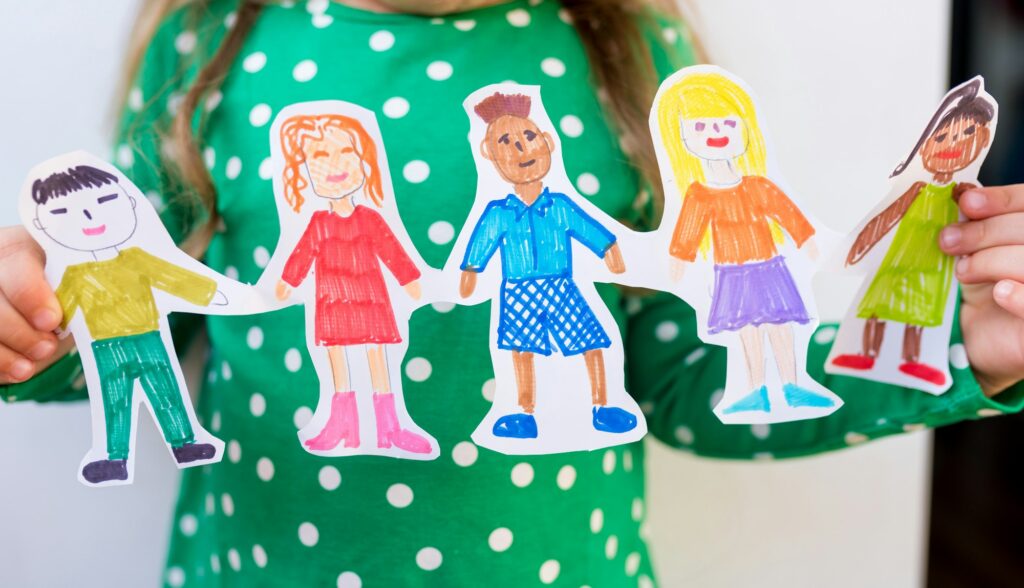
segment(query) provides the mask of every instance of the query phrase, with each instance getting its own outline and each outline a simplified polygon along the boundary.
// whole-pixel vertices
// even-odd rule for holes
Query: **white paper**
[[[134,476],[136,426],[140,405],[145,405],[156,418],[154,408],[143,388],[143,381],[166,394],[169,419],[189,423],[175,439],[177,451],[167,442],[172,459],[181,451],[180,468],[216,462],[222,458],[223,442],[204,429],[196,418],[171,339],[166,314],[176,311],[204,314],[248,314],[262,311],[267,305],[255,289],[218,274],[177,248],[150,202],[132,182],[111,165],[87,152],[73,152],[49,160],[31,169],[18,204],[23,225],[46,252],[46,279],[61,294],[63,303],[86,292],[68,281],[63,290],[58,288],[67,275],[80,275],[83,268],[95,268],[97,276],[112,276],[111,265],[82,265],[132,263],[147,270],[128,269],[134,280],[144,280],[155,303],[156,321],[139,320],[139,313],[124,311],[131,303],[146,304],[147,295],[129,300],[117,299],[122,291],[103,283],[91,292],[97,302],[88,318],[84,306],[76,304],[66,331],[74,337],[83,366],[90,401],[93,437],[92,447],[83,459],[77,478],[84,484],[98,486],[130,484]],[[116,422],[130,421],[130,430],[116,439],[125,439],[127,456],[112,461],[108,449],[104,396],[94,343],[109,360],[106,383],[108,396],[124,398],[112,414]],[[205,306],[180,297],[189,287],[183,285],[181,275],[199,277],[204,289],[217,289]],[[163,278],[158,260],[168,262],[186,273]],[[154,349],[163,349],[164,358],[140,352],[143,339]],[[190,428],[194,437],[190,443],[184,442],[184,429]],[[102,330],[96,338],[88,322]],[[122,444],[116,441],[117,453],[122,453]],[[157,423],[166,437],[170,433]]]
[[[365,237],[342,246],[332,244],[319,251],[302,281],[280,305],[304,304],[307,349],[320,381],[317,408],[311,421],[297,433],[304,449],[321,456],[377,455],[420,460],[436,459],[440,451],[436,440],[415,423],[405,408],[401,370],[409,342],[409,317],[417,307],[444,299],[440,272],[427,266],[411,242],[397,208],[384,143],[373,111],[343,101],[319,101],[289,105],[276,116],[270,135],[274,196],[281,225],[281,235],[274,253],[257,285],[262,292],[275,295],[293,253],[311,222],[324,226],[351,227],[350,221],[383,223],[394,236],[400,248],[417,269],[420,294],[417,299],[401,286],[382,258],[386,256],[369,236],[387,233],[382,226],[366,233]],[[366,270],[370,277],[346,278],[333,296],[340,304],[323,314],[322,321],[337,321],[336,327],[317,334],[318,291],[327,297],[329,284],[318,275],[317,264],[334,264],[346,272],[355,271],[352,251],[374,257]],[[366,280],[379,285],[382,279],[389,302],[378,296],[363,300],[384,314],[369,330],[360,327],[367,314],[352,310],[356,307],[354,289],[365,293]],[[348,383],[337,387],[328,347],[347,358]],[[371,356],[378,349],[383,349],[385,386],[371,380]],[[288,200],[286,169],[300,177],[297,186],[304,201],[297,209]],[[396,421],[389,420],[391,400]],[[376,193],[374,177],[379,181],[380,191]]]
[[[949,91],[923,129],[918,147],[890,177],[888,193],[836,251],[831,269],[865,275],[865,280],[842,323],[826,365],[826,371],[941,394],[952,385],[949,363],[949,344],[959,286],[953,270],[955,259],[940,252],[937,233],[944,225],[962,218],[949,193],[935,197],[948,206],[932,207],[932,225],[916,227],[925,233],[908,247],[904,236],[909,234],[908,217],[920,224],[926,209],[916,207],[927,205],[921,191],[947,185],[947,191],[962,190],[964,184],[980,185],[977,176],[995,135],[999,108],[994,98],[985,92],[983,79],[979,76]],[[849,258],[860,236],[875,232],[865,227],[890,207],[900,207],[901,196],[909,194],[913,203],[869,250],[858,252],[852,265]],[[900,279],[890,284],[878,271],[883,268],[897,268]],[[953,116],[957,120],[945,121],[956,110],[968,109],[977,113],[972,117]],[[916,354],[908,326],[918,331],[920,340]],[[874,315],[883,324],[868,325],[867,317]],[[991,119],[984,124],[974,119],[978,117]],[[970,135],[960,134],[971,126]],[[950,282],[946,288],[939,276]],[[928,259],[943,265],[929,264]]]
[[[819,322],[811,281],[821,261],[839,238],[807,211],[777,169],[766,127],[765,115],[749,87],[734,75],[716,66],[694,66],[678,71],[662,83],[651,112],[650,126],[665,188],[665,211],[651,260],[664,277],[661,287],[679,296],[696,310],[701,340],[728,348],[728,363],[724,393],[713,412],[726,424],[769,423],[823,417],[842,407],[842,400],[807,374],[806,358],[809,341]],[[694,198],[685,216],[677,254],[693,258],[685,263],[673,252],[674,234],[687,198]],[[794,218],[803,216],[813,229],[811,237],[798,245],[793,230],[806,231]],[[733,196],[738,190],[763,203],[755,206]],[[752,352],[746,353],[741,338],[749,336]],[[709,211],[706,223],[700,223],[702,211]],[[780,339],[778,347],[772,344],[772,332]],[[800,213],[784,213],[793,204]],[[750,245],[759,234],[761,246]],[[766,246],[764,234],[772,234]]]

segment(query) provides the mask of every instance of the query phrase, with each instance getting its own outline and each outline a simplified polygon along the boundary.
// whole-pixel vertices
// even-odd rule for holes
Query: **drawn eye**
[[[319,150],[314,152],[312,156],[314,159],[325,158],[326,158],[330,156],[328,152],[323,150]]]
[[[976,130],[976,125],[972,125],[962,131],[962,135],[969,136],[974,134]]]
[[[57,215],[62,214],[66,214],[68,209],[64,208],[58,208],[50,211],[51,214]]]
[[[936,135],[935,140],[937,143],[941,143],[945,141],[948,135],[947,133],[941,133],[943,134]]]
[[[532,141],[536,138],[537,134],[532,131],[528,130],[527,129],[524,133],[525,136],[528,141]]]
[[[348,154],[353,153],[355,152],[354,148],[350,147],[346,147],[341,149],[341,153],[344,154]]]
[[[738,123],[734,120],[729,119],[724,121],[724,125],[727,126],[731,128],[736,128],[737,124]]]
[[[109,201],[116,199],[118,196],[117,194],[112,194],[104,196],[98,198],[97,201],[98,204],[102,204]]]
[[[697,122],[694,127],[697,132],[702,132],[704,131],[706,127],[705,123],[701,122]]]
[[[511,142],[510,141],[508,134],[504,134],[499,138],[498,142],[507,145]]]

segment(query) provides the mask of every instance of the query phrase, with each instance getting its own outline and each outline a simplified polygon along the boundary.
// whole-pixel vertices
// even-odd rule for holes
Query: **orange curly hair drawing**
[[[366,166],[366,180],[363,187],[364,194],[378,207],[382,205],[383,199],[382,179],[377,156],[377,147],[373,139],[360,122],[354,118],[337,114],[323,114],[319,115],[301,115],[290,117],[282,124],[280,133],[281,147],[285,163],[283,174],[284,198],[294,211],[299,212],[305,200],[302,193],[310,184],[303,169],[305,162],[304,144],[308,140],[323,140],[328,129],[337,129],[349,135],[357,153]]]

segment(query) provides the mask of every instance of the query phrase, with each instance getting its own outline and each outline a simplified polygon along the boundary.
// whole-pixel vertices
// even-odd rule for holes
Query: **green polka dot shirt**
[[[495,386],[488,349],[489,308],[436,304],[414,313],[403,371],[408,412],[442,445],[439,460],[424,462],[369,457],[321,458],[301,449],[295,431],[310,420],[319,388],[305,348],[303,308],[245,317],[175,317],[178,351],[205,320],[211,347],[197,410],[204,425],[228,443],[223,463],[184,471],[164,578],[168,586],[336,586],[340,588],[414,586],[655,586],[655,576],[645,540],[644,446],[639,443],[595,452],[528,457],[503,455],[474,446],[469,437],[490,406]],[[641,184],[602,111],[585,53],[566,13],[555,0],[521,0],[444,18],[368,13],[325,0],[271,4],[260,17],[220,89],[201,103],[202,150],[216,186],[223,223],[207,253],[207,264],[228,276],[255,283],[274,249],[279,229],[270,177],[269,124],[277,112],[293,102],[338,98],[375,110],[379,119],[406,227],[426,262],[441,267],[473,203],[477,180],[462,99],[484,85],[505,81],[542,85],[546,108],[561,133],[566,169],[581,193],[614,217],[629,218]],[[813,374],[842,396],[847,404],[833,415],[816,421],[752,426],[723,426],[711,412],[724,384],[726,352],[699,342],[694,311],[670,294],[629,299],[613,286],[600,288],[624,335],[629,388],[645,412],[653,437],[680,450],[720,458],[773,459],[841,448],[881,436],[1019,409],[1024,395],[1010,390],[993,401],[986,399],[972,376],[957,332],[951,351],[956,385],[941,397],[822,373],[835,327],[821,327],[809,351]],[[199,14],[177,12],[159,29],[128,98],[123,137],[113,157],[161,209],[171,231],[179,236],[194,214],[164,167],[158,134],[180,102],[185,87],[232,21],[235,2],[215,0]],[[7,400],[63,400],[83,397],[79,360],[72,355],[25,384],[3,388]],[[663,22],[645,28],[661,76],[693,62],[683,28]]]

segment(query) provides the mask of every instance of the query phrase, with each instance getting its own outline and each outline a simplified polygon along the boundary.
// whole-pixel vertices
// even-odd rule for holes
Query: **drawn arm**
[[[614,234],[588,214],[578,205],[567,197],[558,197],[557,200],[564,209],[569,228],[570,236],[577,240],[602,259],[617,240]]]
[[[492,202],[487,207],[472,232],[461,267],[463,271],[480,272],[484,270],[498,248],[507,229],[502,221],[499,207],[500,203]]]
[[[402,287],[421,277],[421,273],[395,236],[386,222],[378,213],[371,211],[370,217],[372,225],[371,233],[374,237],[375,251],[378,257],[387,267]]]
[[[672,256],[684,261],[694,261],[703,238],[711,223],[711,209],[705,200],[695,193],[694,186],[697,184],[692,184],[683,200],[683,205],[672,238],[669,252]]]
[[[849,252],[846,261],[846,265],[852,265],[857,263],[890,231],[896,226],[916,199],[925,184],[924,182],[915,182],[904,194],[870,221],[859,234]]]
[[[815,230],[807,218],[792,200],[776,185],[766,178],[760,178],[758,183],[765,208],[769,217],[774,219],[793,239],[797,246],[801,246],[815,234]]]
[[[298,287],[306,278],[319,252],[319,240],[317,234],[316,219],[311,219],[295,248],[289,256],[282,273],[282,280],[292,287]]]
[[[56,288],[55,294],[61,306],[63,315],[61,320],[60,327],[61,331],[66,331],[71,320],[77,310],[79,302],[78,297],[78,289],[80,286],[72,271],[66,270],[57,289]]]
[[[130,267],[151,280],[152,286],[201,307],[209,305],[217,291],[217,284],[215,280],[180,267],[137,248],[133,248],[127,251]]]

